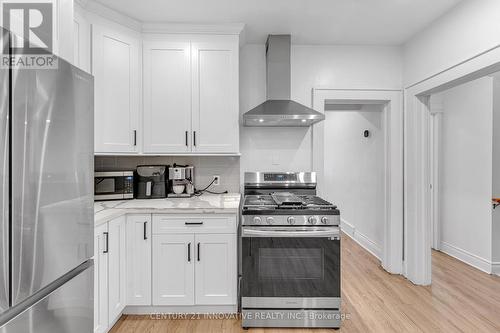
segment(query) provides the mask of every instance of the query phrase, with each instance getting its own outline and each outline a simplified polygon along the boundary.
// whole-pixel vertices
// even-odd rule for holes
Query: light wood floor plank
[[[349,319],[344,321],[342,327],[338,332],[399,332],[500,332],[500,277],[488,275],[443,253],[433,251],[433,285],[428,287],[417,286],[400,276],[389,274],[382,269],[378,260],[345,235],[342,237],[342,312],[349,315]],[[197,320],[172,320],[166,319],[154,320],[147,316],[123,316],[110,333],[185,333],[198,332],[202,333],[219,332],[227,333],[244,332],[241,328],[240,321],[236,319],[220,320],[201,319]],[[302,329],[249,329],[248,333],[299,333],[312,332],[316,333],[331,332],[333,330],[316,329],[312,330]]]

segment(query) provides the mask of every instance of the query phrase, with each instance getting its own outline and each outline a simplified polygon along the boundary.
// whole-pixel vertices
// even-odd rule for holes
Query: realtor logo
[[[0,68],[33,69],[56,69],[58,66],[58,58],[52,54],[53,48],[53,4],[50,2],[17,2],[13,0],[2,3],[2,11],[3,27],[11,32],[10,44],[4,40],[2,44],[4,45],[0,63]]]

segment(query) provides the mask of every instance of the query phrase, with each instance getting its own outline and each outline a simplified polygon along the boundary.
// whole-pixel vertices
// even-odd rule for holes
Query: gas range
[[[266,195],[246,195],[242,207],[242,225],[265,225],[296,226],[300,225],[307,226],[318,226],[339,225],[340,221],[340,212],[335,205],[315,195],[296,194],[289,192],[276,192]]]
[[[245,177],[245,195],[241,210],[240,239],[240,287],[242,322],[242,327],[340,327],[340,305],[341,301],[340,280],[340,212],[336,206],[316,195],[316,174],[312,172],[284,173],[267,172],[246,172]]]

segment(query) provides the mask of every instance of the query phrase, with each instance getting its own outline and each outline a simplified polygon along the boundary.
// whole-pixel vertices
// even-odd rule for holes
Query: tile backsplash
[[[133,170],[139,165],[172,165],[175,163],[182,165],[193,165],[195,170],[195,188],[201,189],[207,186],[212,180],[214,175],[220,175],[220,186],[211,186],[211,190],[219,192],[226,190],[229,192],[240,192],[240,158],[235,156],[201,156],[197,157],[189,156],[178,156],[174,157],[168,156],[95,156],[94,166],[96,171]]]

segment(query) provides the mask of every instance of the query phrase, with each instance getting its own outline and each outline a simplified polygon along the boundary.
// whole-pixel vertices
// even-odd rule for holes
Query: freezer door
[[[9,73],[8,69],[0,68],[0,181],[1,185],[0,190],[0,279],[0,314],[7,310],[9,305],[9,151],[8,128],[9,98]],[[5,44],[8,44],[8,32],[0,27],[0,48],[0,55],[5,49]]]
[[[93,256],[93,77],[60,59],[58,70],[48,69],[31,70],[23,69],[13,71],[12,124],[12,255],[12,304],[17,304],[88,259]]]
[[[5,333],[88,333],[93,331],[93,265],[75,277],[29,308],[0,328],[0,332]]]

